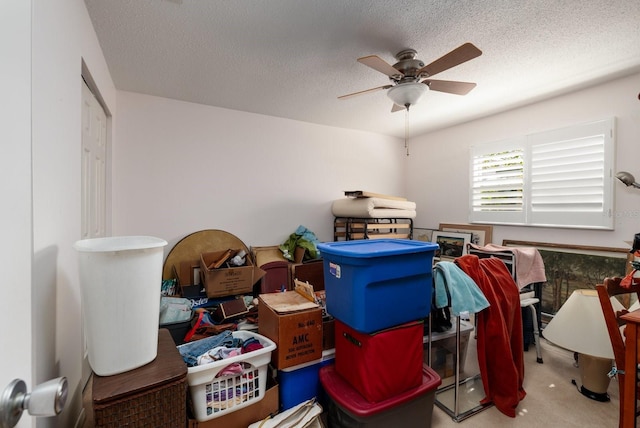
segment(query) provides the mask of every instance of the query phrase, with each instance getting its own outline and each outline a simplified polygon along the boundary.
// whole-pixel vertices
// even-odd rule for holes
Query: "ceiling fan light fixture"
[[[408,83],[404,83],[391,87],[387,92],[388,97],[397,105],[401,106],[414,105],[418,102],[427,91],[428,89],[427,85],[416,82],[410,82]]]

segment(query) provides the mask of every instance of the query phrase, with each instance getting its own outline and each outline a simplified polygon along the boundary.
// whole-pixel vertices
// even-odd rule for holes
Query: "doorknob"
[[[25,383],[20,379],[14,379],[5,389],[0,399],[0,428],[13,428],[18,422],[24,410],[27,410],[30,415],[35,416],[54,416],[59,414],[63,409],[66,402],[68,390],[68,383],[66,377],[61,377],[43,383],[36,386],[31,393],[27,393]]]

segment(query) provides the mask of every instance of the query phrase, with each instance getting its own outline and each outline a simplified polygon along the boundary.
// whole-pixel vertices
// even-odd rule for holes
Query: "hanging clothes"
[[[544,262],[538,250],[534,247],[512,247],[499,245],[490,243],[484,246],[479,246],[474,244],[470,244],[471,247],[478,250],[488,252],[497,252],[510,253],[514,255],[515,261],[516,282],[520,290],[529,284],[546,282],[546,276]]]
[[[491,305],[476,315],[477,333],[477,351],[480,373],[486,396],[480,403],[485,404],[491,402],[505,415],[515,418],[517,405],[525,397],[526,393],[523,387],[524,371],[522,324],[519,290],[504,262],[496,258],[479,259],[477,255],[465,255],[455,259],[455,263],[476,283]]]

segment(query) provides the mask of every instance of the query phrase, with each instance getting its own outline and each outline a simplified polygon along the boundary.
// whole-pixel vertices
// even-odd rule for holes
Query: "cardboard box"
[[[259,334],[267,337],[277,343],[277,348],[272,353],[272,365],[279,370],[322,358],[323,344],[323,333],[322,310],[317,304],[313,303],[295,291],[286,291],[281,293],[259,294],[258,315]]]
[[[317,298],[326,303],[326,294],[324,284],[324,266],[321,258],[317,260],[301,263],[291,263],[290,266],[291,290],[295,290],[295,281],[301,281],[312,286]],[[334,318],[325,313],[323,319],[323,350],[333,349],[335,347],[334,330]],[[322,303],[321,307],[326,304]]]
[[[253,294],[253,285],[261,279],[266,273],[260,268],[256,267],[251,257],[246,256],[246,262],[244,266],[236,267],[222,267],[215,269],[210,269],[209,266],[220,259],[228,250],[214,252],[202,253],[200,259],[200,271],[206,292],[208,298],[230,296],[228,295]],[[231,257],[232,259],[239,250],[233,250]]]
[[[245,428],[251,424],[264,419],[270,415],[277,413],[279,409],[279,385],[271,375],[268,379],[267,388],[263,399],[249,406],[236,411],[205,422],[199,422],[191,417],[188,422],[188,428],[216,428],[220,427],[233,428]]]

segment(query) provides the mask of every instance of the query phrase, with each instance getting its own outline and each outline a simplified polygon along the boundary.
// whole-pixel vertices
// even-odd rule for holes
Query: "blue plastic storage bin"
[[[429,315],[431,304],[433,258],[438,245],[434,243],[399,239],[381,239],[379,240],[360,240],[322,243],[318,245],[324,265],[326,300],[327,312],[339,320],[361,333],[371,333],[411,321],[424,318]]]
[[[323,406],[326,402],[326,398],[319,379],[319,370],[326,365],[331,364],[335,362],[335,349],[323,350],[322,359],[307,363],[302,364],[284,369],[278,371],[278,379],[280,395],[280,411],[284,411],[316,396],[319,403]]]

